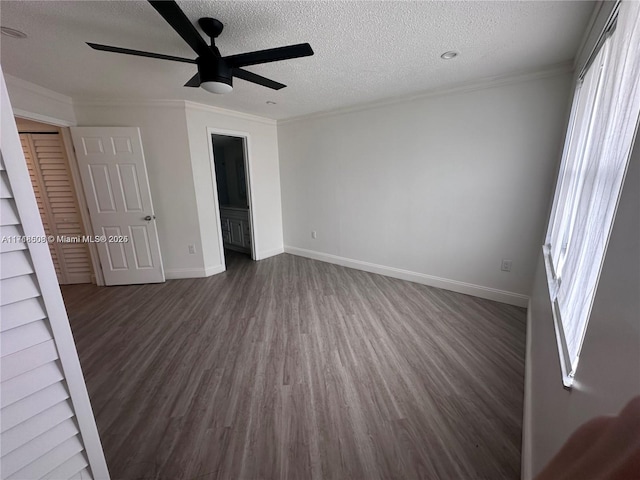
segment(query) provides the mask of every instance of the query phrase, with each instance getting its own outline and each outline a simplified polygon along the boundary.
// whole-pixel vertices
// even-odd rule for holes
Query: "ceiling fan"
[[[215,39],[220,35],[224,26],[219,20],[212,18],[199,18],[198,23],[202,29],[212,40],[209,46],[174,0],[148,0],[155,9],[198,55],[197,59],[192,59],[135,50],[86,42],[91,48],[103,51],[196,64],[198,72],[184,85],[190,87],[200,87],[212,93],[228,93],[232,91],[233,77],[238,78],[276,90],[283,89],[285,85],[241,68],[247,66],[308,56],[313,55],[313,51],[309,43],[304,43],[222,57],[218,49],[215,45]]]

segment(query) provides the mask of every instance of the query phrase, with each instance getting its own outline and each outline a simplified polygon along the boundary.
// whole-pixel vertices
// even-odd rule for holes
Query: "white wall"
[[[530,469],[524,475],[538,473],[579,425],[596,416],[617,413],[632,396],[640,395],[640,227],[640,142],[636,141],[605,259],[572,390],[565,390],[563,386],[550,302],[542,256],[539,255],[534,289],[529,312],[529,331],[527,361],[529,373],[527,393],[529,406],[529,418],[524,420],[528,428],[529,455]]]
[[[88,126],[136,126],[140,128],[155,213],[163,262],[167,278],[173,278],[205,276],[202,242],[187,131],[185,107],[182,102],[168,102],[155,105],[140,105],[76,104],[77,125]],[[196,245],[196,255],[188,254],[188,244]]]
[[[360,110],[279,123],[278,134],[280,154],[285,250],[295,253],[525,306],[532,283],[560,146],[571,77],[567,72],[550,76],[524,80]],[[501,258],[513,260],[511,273],[500,272]],[[317,240],[311,239],[311,230],[317,231]]]
[[[198,209],[198,217],[201,229],[203,254],[206,268],[214,269],[223,264],[222,254],[219,243],[220,236],[216,219],[217,203],[212,172],[213,167],[210,155],[211,140],[207,129],[214,129],[216,133],[244,136],[248,137],[248,156],[254,223],[254,236],[257,258],[258,260],[283,252],[279,162],[276,123],[271,120],[238,113],[222,112],[218,109],[187,102],[187,119],[188,137]]]
[[[6,84],[12,104],[15,115],[21,117],[61,126],[70,126],[76,124],[76,117],[71,97],[66,96],[31,83],[5,74]]]

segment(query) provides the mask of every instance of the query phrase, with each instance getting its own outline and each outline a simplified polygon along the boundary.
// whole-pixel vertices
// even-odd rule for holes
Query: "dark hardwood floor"
[[[254,263],[244,255],[229,253],[226,273],[203,279],[174,280],[161,284],[101,288],[90,285],[62,287],[112,479],[464,479],[519,479],[525,344],[525,310],[515,307],[285,254]]]

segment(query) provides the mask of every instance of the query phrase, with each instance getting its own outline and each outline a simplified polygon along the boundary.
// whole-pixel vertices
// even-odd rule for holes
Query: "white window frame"
[[[615,8],[589,60],[578,77],[553,204],[543,251],[564,387],[572,386],[587,328],[612,226],[638,123],[639,95],[624,75],[637,70],[640,60],[631,46],[637,41],[640,29],[640,10],[637,5],[625,5]],[[591,264],[578,255],[585,251],[595,251]],[[615,38],[619,13],[625,16],[622,25],[623,31]],[[629,97],[615,98],[614,92],[630,93]],[[621,120],[624,133],[617,136],[611,132],[620,130]],[[615,105],[619,102],[627,102],[628,109]],[[610,137],[623,147],[616,150]],[[565,261],[570,255],[573,261],[565,266]],[[585,214],[596,212],[599,216],[589,216]],[[599,248],[586,250],[594,244]],[[578,217],[583,221],[576,226]]]

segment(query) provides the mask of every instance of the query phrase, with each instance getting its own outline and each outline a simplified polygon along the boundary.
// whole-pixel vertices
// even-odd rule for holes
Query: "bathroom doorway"
[[[225,262],[227,269],[238,260],[249,259],[255,259],[252,223],[250,189],[247,162],[247,151],[246,138],[219,134],[211,134],[211,138],[220,216]]]

